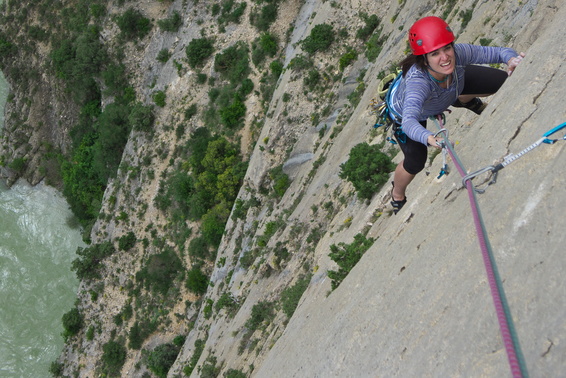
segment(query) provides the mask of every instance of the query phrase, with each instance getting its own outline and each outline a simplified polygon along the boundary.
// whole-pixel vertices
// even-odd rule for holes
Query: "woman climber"
[[[394,174],[391,205],[395,214],[404,206],[407,200],[405,193],[407,186],[420,171],[424,169],[427,157],[427,146],[441,148],[439,143],[442,139],[426,129],[426,118],[442,113],[451,105],[455,107],[464,107],[480,115],[486,105],[478,98],[495,94],[526,54],[519,54],[511,48],[491,47],[454,43],[455,37],[447,23],[438,17],[430,16],[416,21],[410,29],[408,38],[412,53],[401,62],[402,76],[392,91],[389,105],[392,114],[397,115],[395,122],[395,136],[404,155],[404,160],[397,166]],[[489,67],[473,64],[507,63],[508,68],[507,72]]]

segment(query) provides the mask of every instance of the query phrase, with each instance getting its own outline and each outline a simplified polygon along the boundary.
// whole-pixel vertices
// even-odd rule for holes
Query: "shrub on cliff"
[[[360,198],[365,199],[370,199],[383,185],[388,180],[389,174],[395,167],[392,161],[385,153],[381,152],[381,147],[378,145],[370,145],[366,143],[360,143],[351,149],[348,161],[344,163],[340,166],[341,170],[339,174],[339,178],[346,179],[352,183]]]
[[[214,67],[215,71],[219,72],[223,78],[228,80],[235,85],[239,83],[248,76],[251,70],[249,64],[249,50],[246,44],[242,42],[239,42],[234,45],[227,48],[215,56]]]
[[[116,23],[120,29],[121,33],[124,38],[129,40],[136,39],[140,39],[144,37],[148,34],[151,29],[151,21],[145,17],[137,10],[130,8],[121,15],[116,17],[115,20]]]
[[[174,11],[172,15],[164,19],[156,21],[159,27],[162,31],[171,32],[177,32],[182,25],[183,22],[180,14],[178,11]]]
[[[301,43],[303,50],[310,54],[313,54],[317,52],[327,50],[331,46],[335,39],[335,32],[332,25],[326,24],[319,24],[314,26],[310,33]]]
[[[64,329],[63,337],[66,339],[79,333],[83,326],[83,317],[79,311],[77,307],[75,307],[68,312],[64,314],[62,318],[62,322]]]
[[[81,280],[90,280],[100,278],[100,269],[103,259],[113,254],[115,250],[111,242],[106,241],[100,244],[93,244],[86,248],[79,247],[77,250],[77,254],[79,257],[72,262],[71,269],[75,271],[78,279]]]
[[[179,353],[180,349],[179,347],[173,344],[168,343],[156,346],[154,350],[150,351],[147,357],[147,366],[149,369],[151,371],[159,377],[166,377],[169,370],[175,361]]]
[[[362,234],[358,234],[354,237],[354,241],[350,244],[340,243],[337,245],[330,245],[331,252],[328,256],[339,266],[339,270],[330,270],[328,273],[328,277],[332,280],[331,283],[332,290],[336,289],[339,285],[358,262],[366,251],[373,245],[375,239],[371,238],[367,238]]]
[[[120,371],[126,359],[127,351],[125,347],[120,343],[116,341],[110,341],[103,345],[102,365],[102,369],[106,376],[120,376]]]
[[[186,48],[186,53],[189,65],[192,68],[196,68],[204,65],[205,60],[209,58],[213,54],[214,50],[214,45],[212,39],[204,38],[194,39],[190,41]]]

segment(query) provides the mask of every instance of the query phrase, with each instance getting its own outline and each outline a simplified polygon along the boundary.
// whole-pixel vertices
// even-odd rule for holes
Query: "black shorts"
[[[464,81],[465,79],[462,95],[470,94],[473,95],[484,95],[496,93],[508,77],[507,72],[490,67],[473,65],[468,65],[465,70]],[[421,143],[413,140],[404,135],[397,135],[396,132],[395,137],[404,155],[403,168],[409,173],[415,175],[424,169],[428,155],[428,147]],[[426,120],[419,123],[426,129]],[[400,125],[395,126],[400,127]]]
[[[465,67],[464,80],[464,87],[461,95],[487,95],[496,93],[506,80],[508,75],[505,71],[485,66],[469,65]]]

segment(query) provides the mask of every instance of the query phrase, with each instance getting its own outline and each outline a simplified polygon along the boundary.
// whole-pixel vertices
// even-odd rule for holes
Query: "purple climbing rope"
[[[526,366],[523,359],[510,312],[496,266],[491,247],[477,201],[474,188],[470,180],[466,180],[465,184],[469,194],[469,198],[477,234],[492,296],[504,345],[507,352],[508,359],[513,377],[528,377]],[[446,135],[443,135],[444,139],[444,147],[448,152],[454,163],[458,171],[463,178],[467,175],[463,165],[454,150]],[[438,116],[435,120],[439,129],[443,130],[443,116]]]

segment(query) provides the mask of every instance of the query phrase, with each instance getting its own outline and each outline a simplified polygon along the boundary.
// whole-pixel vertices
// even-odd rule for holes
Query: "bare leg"
[[[394,175],[394,187],[392,192],[392,196],[394,201],[401,201],[406,198],[405,193],[407,187],[416,175],[411,174],[406,171],[403,166],[403,161],[397,165]]]

